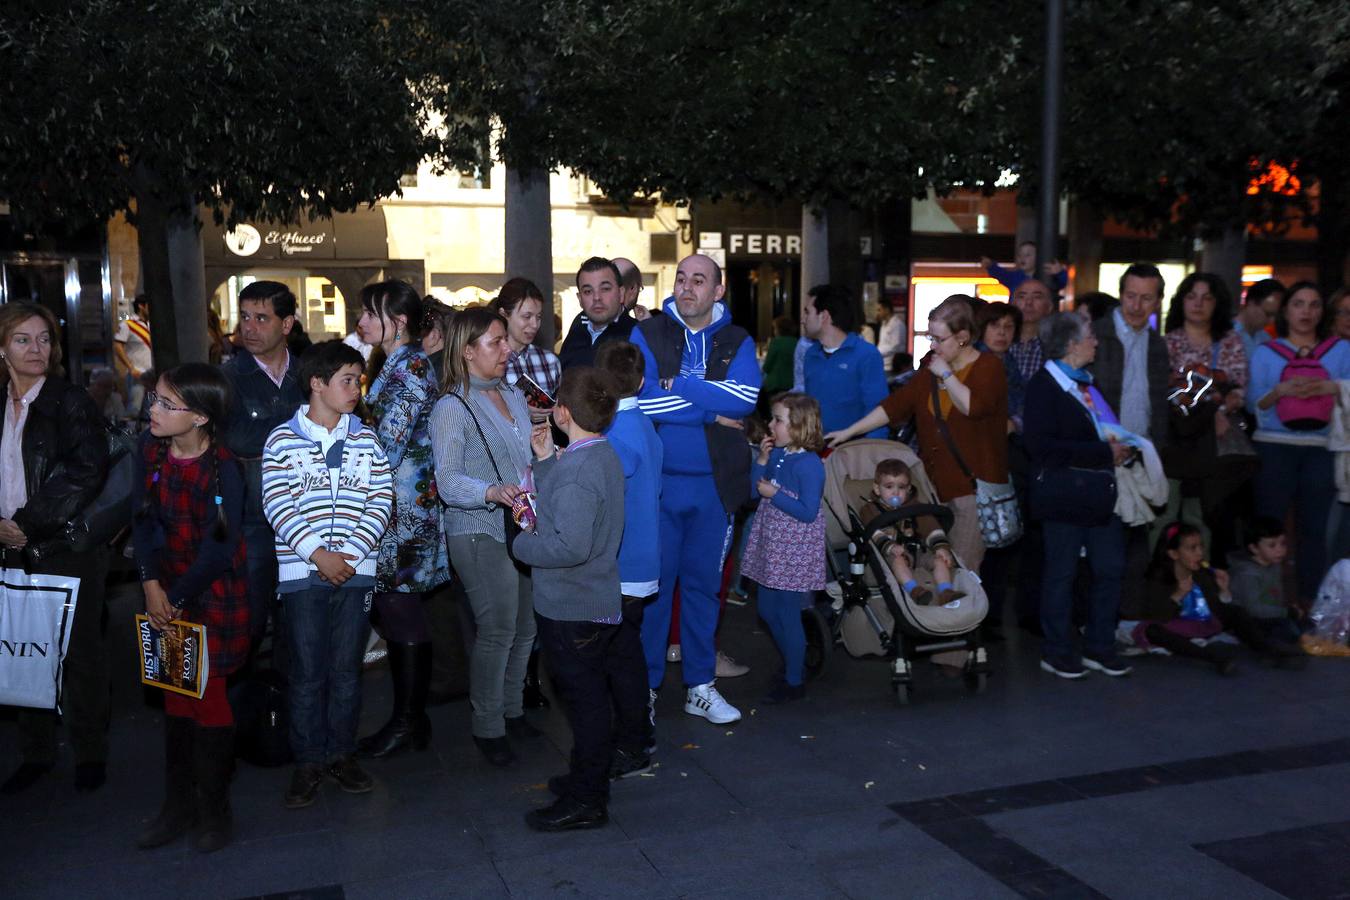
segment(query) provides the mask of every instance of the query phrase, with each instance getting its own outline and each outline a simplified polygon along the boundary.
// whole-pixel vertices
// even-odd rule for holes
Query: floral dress
[[[440,527],[441,505],[436,486],[430,432],[430,413],[438,398],[433,366],[418,342],[402,346],[390,355],[368,392],[366,401],[377,424],[375,430],[394,473],[395,502],[389,525],[381,541],[377,563],[376,585],[379,592],[427,592],[450,579],[448,558]]]

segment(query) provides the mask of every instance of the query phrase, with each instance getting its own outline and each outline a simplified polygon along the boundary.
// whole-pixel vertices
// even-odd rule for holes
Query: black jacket
[[[595,350],[603,342],[616,340],[627,341],[638,323],[626,309],[592,343],[584,313],[575,318],[558,354],[562,369],[565,370],[573,366],[590,366],[594,364]]]
[[[1087,367],[1092,371],[1097,388],[1119,418],[1125,413],[1121,408],[1123,390],[1125,350],[1116,332],[1114,314],[1096,321],[1092,327],[1099,341],[1095,361]],[[1171,366],[1166,344],[1161,335],[1150,329],[1148,333],[1147,358],[1147,376],[1150,405],[1150,432],[1147,436],[1161,454],[1169,440],[1169,410],[1168,397]]]
[[[1038,491],[1036,483],[1040,478],[1067,478],[1069,469],[1105,470],[1114,476],[1114,461],[1110,445],[1099,437],[1091,415],[1077,399],[1065,392],[1048,370],[1038,370],[1028,384],[1024,409],[1023,439],[1031,461],[1033,514],[1038,518],[1054,521],[1074,521],[1080,510],[1063,506],[1076,501],[1071,492],[1057,491]]]
[[[44,543],[63,535],[68,524],[79,521],[80,514],[98,494],[104,484],[108,467],[108,440],[99,410],[87,392],[57,376],[49,376],[30,407],[22,436],[21,448],[27,497],[27,503],[15,512],[12,520],[24,533],[32,550],[38,551]],[[7,420],[13,406],[6,396],[0,422]]]

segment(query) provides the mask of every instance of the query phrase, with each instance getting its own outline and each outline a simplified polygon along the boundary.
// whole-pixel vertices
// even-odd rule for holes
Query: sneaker
[[[743,676],[750,671],[749,667],[738,663],[721,651],[717,651],[716,656],[715,677],[722,678],[731,678]]]
[[[767,705],[775,705],[802,699],[805,697],[805,685],[788,685],[785,680],[779,680],[771,689],[768,694],[761,698],[760,702]]]
[[[1121,677],[1132,673],[1132,667],[1121,661],[1114,653],[1106,655],[1094,655],[1084,653],[1082,660],[1082,665],[1087,668],[1114,677]]]
[[[727,593],[726,598],[726,602],[730,605],[741,607],[749,605],[749,596],[743,589],[737,588],[732,588]]]
[[[645,754],[637,755],[621,749],[615,749],[611,761],[608,774],[611,781],[637,776],[649,771],[652,765],[649,757]]]
[[[1040,663],[1040,668],[1044,671],[1064,679],[1073,680],[1080,679],[1086,676],[1087,672],[1081,663],[1073,660],[1051,660],[1044,657]]]
[[[668,663],[678,663],[682,661],[681,648],[679,644],[673,644],[668,646],[666,657]]]
[[[322,766],[316,763],[306,763],[296,767],[289,787],[285,795],[284,802],[287,809],[298,809],[310,806],[315,800],[324,776],[324,770]]]
[[[359,765],[354,755],[346,755],[329,764],[328,772],[338,783],[341,789],[349,793],[365,793],[371,791],[374,785],[372,777]]]
[[[703,717],[714,724],[721,725],[737,722],[741,719],[741,712],[727,702],[717,690],[714,681],[688,688],[686,703],[684,709],[687,714]]]

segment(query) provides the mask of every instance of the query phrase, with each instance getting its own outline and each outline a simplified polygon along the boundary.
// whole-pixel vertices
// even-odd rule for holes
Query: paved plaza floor
[[[1195,664],[1157,657],[1140,660],[1130,678],[1062,682],[1038,671],[1035,641],[1015,633],[992,650],[994,677],[981,697],[923,664],[912,706],[900,709],[890,697],[885,664],[835,655],[805,701],[782,708],[758,706],[778,658],[750,608],[729,608],[721,638],[724,650],[753,667],[750,675],[719,685],[746,716],[738,725],[721,728],[683,714],[676,666],[658,703],[659,767],[614,785],[609,828],[545,836],[526,829],[523,813],[548,801],[545,779],[563,770],[570,732],[557,708],[532,716],[547,736],[519,748],[520,764],[506,771],[489,767],[469,740],[467,701],[436,708],[431,750],[369,764],[378,784],[371,795],[345,795],[329,782],[314,807],[294,812],[281,806],[291,770],[240,766],[233,786],[236,842],[216,855],[198,855],[183,843],[148,852],[135,850],[134,835],[156,811],[163,776],[159,716],[141,701],[128,622],[137,593],[123,588],[111,603],[118,646],[109,784],[91,796],[74,792],[68,756],[55,774],[20,796],[0,798],[1,896],[17,898],[353,898],[553,896],[690,897],[899,897],[1350,898],[1350,660],[1312,660],[1305,672],[1264,669],[1247,657],[1238,676],[1226,680]],[[381,668],[366,675],[363,733],[377,727],[389,706],[388,674]],[[13,720],[0,721],[0,765],[6,773],[18,762]]]

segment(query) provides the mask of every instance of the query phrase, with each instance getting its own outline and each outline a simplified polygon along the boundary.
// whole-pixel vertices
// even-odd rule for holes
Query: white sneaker
[[[731,678],[743,676],[750,671],[749,667],[738,663],[721,651],[717,651],[715,665],[715,678]]]
[[[741,712],[728,703],[717,690],[713,682],[688,688],[685,710],[687,714],[703,717],[714,724],[723,725],[738,722],[741,718]]]
[[[679,663],[682,659],[681,646],[678,644],[673,644],[668,646],[666,657],[668,663]]]

